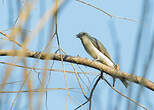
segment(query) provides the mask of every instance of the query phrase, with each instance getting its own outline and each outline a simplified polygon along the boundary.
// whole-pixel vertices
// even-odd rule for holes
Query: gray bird
[[[79,37],[85,49],[89,55],[95,59],[95,60],[100,62],[110,67],[117,69],[117,67],[112,60],[109,54],[106,49],[100,41],[95,38],[91,37],[88,33],[84,32],[80,32],[80,33],[76,35],[78,39]],[[120,79],[126,88],[128,87],[128,84],[125,79],[121,78]],[[115,82],[115,77],[113,77],[113,87]]]

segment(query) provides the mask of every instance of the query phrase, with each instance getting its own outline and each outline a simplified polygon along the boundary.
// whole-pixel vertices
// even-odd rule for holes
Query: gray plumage
[[[106,49],[100,41],[95,38],[90,36],[88,33],[84,32],[79,32],[81,33],[77,34],[77,38],[81,38],[80,39],[85,49],[89,55],[95,59],[95,60],[100,62],[106,65],[116,69],[116,66],[112,60],[111,56],[109,54]],[[128,87],[128,84],[125,80],[125,79],[120,78],[120,79],[123,83],[125,86],[126,87]],[[114,82],[115,82],[115,78],[113,77]]]

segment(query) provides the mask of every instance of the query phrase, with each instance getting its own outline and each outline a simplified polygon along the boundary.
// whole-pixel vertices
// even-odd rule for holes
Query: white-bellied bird
[[[94,58],[94,60],[98,61],[110,67],[117,69],[117,67],[112,60],[110,55],[109,54],[106,49],[100,41],[95,38],[90,36],[88,33],[84,32],[81,32],[75,36],[78,36],[76,37],[80,39],[85,49],[90,56]],[[126,88],[128,87],[128,84],[125,79],[121,78],[120,79]],[[113,77],[113,87],[115,82],[115,77]]]

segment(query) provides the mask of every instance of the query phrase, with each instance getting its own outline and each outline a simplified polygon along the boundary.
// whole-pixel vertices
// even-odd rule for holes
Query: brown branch
[[[20,47],[24,49],[27,49],[24,47],[25,46],[21,44],[15,40],[11,37],[10,37],[6,34],[0,31],[0,35],[1,34],[7,38],[9,40],[16,44]]]
[[[88,3],[84,1],[79,0],[75,0],[81,3],[85,4],[98,10],[102,12],[112,18],[112,17],[116,18],[130,21],[135,22],[137,22],[137,20],[124,17],[116,16],[109,13],[95,6]]]
[[[63,61],[67,62],[74,63],[86,66],[97,69],[98,70],[106,72],[107,74],[112,76],[120,78],[124,78],[129,81],[132,82],[136,83],[145,87],[153,91],[154,91],[154,84],[153,82],[146,79],[142,77],[131,74],[124,72],[118,71],[107,66],[102,64],[95,61],[92,61],[86,58],[76,57],[71,56],[67,55],[55,54],[49,53],[51,54],[47,53],[44,53],[38,54],[38,52],[31,51],[15,50],[0,50],[0,56],[15,56],[24,55],[22,56],[21,57],[25,56],[23,57],[28,57],[40,59],[45,60],[54,60],[61,61],[62,58],[63,60]]]
[[[90,96],[88,97],[84,97],[88,100],[87,101],[80,105],[76,108],[73,110],[77,110],[78,109],[89,102],[89,109],[87,110],[91,110],[91,106],[93,93],[98,83],[103,76],[103,73],[101,73],[101,74],[96,81],[90,93]]]
[[[146,110],[149,110],[147,108],[142,105],[138,103],[134,100],[127,96],[123,94],[116,89],[104,78],[102,78],[112,89],[120,95],[126,98],[132,102]]]
[[[29,92],[27,93],[32,92],[46,92],[50,90],[66,90],[66,88],[48,88],[44,89],[34,89],[28,90],[14,91],[0,91],[0,93],[22,93]],[[76,88],[67,88],[70,90],[74,90]]]
[[[32,67],[19,65],[11,63],[0,61],[0,64],[4,64],[17,67],[22,68],[36,70],[45,70],[49,71],[62,72],[70,73],[74,74],[75,72],[67,70],[64,71],[64,70],[57,69],[45,68]],[[86,72],[82,71],[81,72],[77,72],[77,74],[89,74],[94,75],[99,73],[100,72],[88,71]]]

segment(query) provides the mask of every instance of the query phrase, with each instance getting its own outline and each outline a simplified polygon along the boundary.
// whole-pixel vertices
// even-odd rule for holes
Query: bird
[[[120,70],[118,65],[115,65],[115,64],[112,59],[107,50],[101,42],[87,33],[88,32],[81,32],[75,36],[80,39],[82,43],[84,48],[89,55],[93,58],[94,58],[95,61],[99,61],[99,62],[108,66],[115,69]],[[128,82],[123,78],[119,78],[127,89],[128,86]],[[115,82],[115,77],[113,77],[113,87]]]

